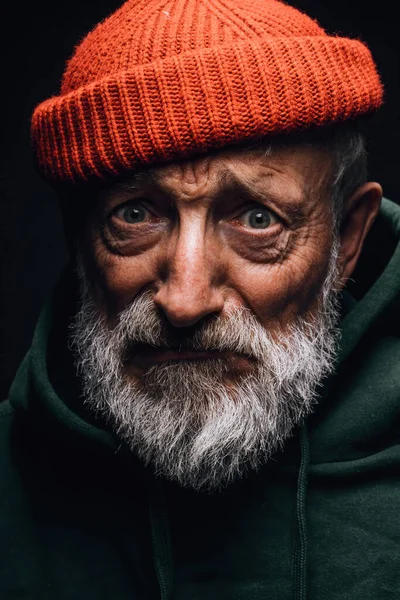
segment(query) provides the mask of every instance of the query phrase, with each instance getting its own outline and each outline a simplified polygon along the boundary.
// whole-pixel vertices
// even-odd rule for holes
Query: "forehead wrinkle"
[[[255,163],[255,169],[251,169],[248,177],[240,172],[234,171],[234,176],[253,189],[264,193],[264,185],[268,186],[268,193],[280,198],[279,188],[285,189],[284,194],[288,194],[293,203],[303,204],[309,197],[323,195],[328,183],[332,168],[332,156],[312,147],[307,149],[303,146],[290,146],[283,149],[272,147],[270,153],[260,155],[259,151],[248,155],[247,165],[251,167]],[[300,160],[293,162],[292,157],[295,151],[301,151]],[[250,169],[245,169],[246,174]],[[275,150],[282,150],[276,153]]]
[[[236,164],[232,164],[223,160],[215,171],[214,176],[210,176],[210,164],[199,180],[195,177],[193,162],[189,160],[187,165],[183,165],[183,171],[189,174],[188,188],[193,190],[193,201],[201,197],[217,198],[228,193],[236,194],[245,193],[249,196],[260,197],[267,194],[277,198],[282,195],[279,191],[281,176],[290,184],[285,192],[285,196],[289,193],[292,200],[300,203],[309,194],[314,183],[307,179],[300,185],[300,181],[294,181],[278,166],[263,163],[259,163],[257,172],[252,171],[251,164],[243,170],[238,168]],[[110,190],[112,195],[120,193],[138,192],[151,189],[158,191],[172,200],[192,195],[168,182],[168,176],[170,169],[155,167],[133,173],[129,178],[117,183]],[[320,172],[319,179],[325,179]],[[182,170],[182,165],[175,165]],[[200,189],[201,193],[197,192],[196,187]],[[181,179],[185,184],[185,176]]]
[[[217,195],[223,175],[219,173],[217,175],[217,181],[213,181],[209,174],[203,172],[203,177],[197,179],[195,176],[195,171],[191,161],[190,166],[182,168],[182,165],[176,165],[185,176],[178,178],[180,183],[176,186],[169,182],[170,169],[160,168],[155,168],[133,174],[129,179],[119,183],[114,187],[115,192],[138,191],[152,189],[162,193],[165,196],[172,200],[176,200],[185,196],[189,197],[193,195],[193,201],[199,198],[212,195]],[[186,181],[185,174],[189,174],[188,181]],[[198,193],[196,188],[200,188],[202,193]],[[203,191],[207,188],[206,195]],[[188,189],[192,192],[188,195]]]
[[[172,184],[168,183],[168,177],[170,173],[170,169],[160,168],[150,168],[145,171],[137,172],[132,175],[129,179],[119,183],[115,187],[116,190],[127,191],[156,190],[160,192],[164,195],[174,199],[182,195],[182,191],[178,189]],[[193,178],[188,184],[194,185]]]

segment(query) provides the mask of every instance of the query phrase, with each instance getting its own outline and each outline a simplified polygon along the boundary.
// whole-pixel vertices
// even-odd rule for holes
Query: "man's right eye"
[[[120,207],[114,212],[115,216],[126,223],[131,224],[141,223],[142,222],[149,218],[150,214],[148,210],[141,205],[136,203],[130,203],[124,205]]]

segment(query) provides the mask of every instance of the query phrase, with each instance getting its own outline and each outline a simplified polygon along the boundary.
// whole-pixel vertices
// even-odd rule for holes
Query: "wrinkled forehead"
[[[212,199],[222,194],[248,192],[260,193],[265,192],[275,195],[289,196],[296,202],[306,202],[310,196],[321,195],[327,190],[332,168],[332,157],[325,149],[308,145],[294,145],[290,146],[270,146],[241,149],[230,149],[213,154],[169,164],[135,173],[111,187],[108,192],[114,195],[155,190],[164,194],[171,200],[178,199],[190,202],[202,198]]]

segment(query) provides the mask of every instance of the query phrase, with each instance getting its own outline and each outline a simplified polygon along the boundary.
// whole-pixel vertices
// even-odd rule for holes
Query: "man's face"
[[[238,151],[159,168],[105,192],[91,218],[85,251],[95,287],[96,298],[112,325],[120,312],[140,293],[150,290],[154,303],[174,328],[188,328],[210,315],[223,315],[230,307],[244,307],[250,309],[264,327],[271,332],[283,329],[297,317],[314,310],[320,289],[326,275],[333,238],[328,180],[331,162],[328,156],[313,148],[295,147],[276,150],[269,156],[242,151]],[[160,359],[148,352],[148,364]],[[141,376],[141,368],[138,364],[136,376]]]
[[[73,342],[83,376],[87,404],[103,412],[123,439],[147,462],[163,474],[198,489],[219,487],[242,474],[244,464],[256,469],[287,437],[293,428],[310,409],[320,380],[332,368],[337,314],[332,290],[336,283],[336,258],[329,191],[331,157],[314,147],[275,148],[267,157],[259,151],[236,150],[154,169],[104,191],[92,213],[82,245],[83,306],[75,324]]]

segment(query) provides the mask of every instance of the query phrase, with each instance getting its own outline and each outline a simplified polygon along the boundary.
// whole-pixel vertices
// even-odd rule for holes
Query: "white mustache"
[[[125,349],[125,353],[138,352],[145,347],[151,346],[157,348],[179,351],[210,352],[232,352],[256,359],[264,355],[265,351],[265,346],[272,338],[249,309],[236,307],[228,312],[224,316],[210,317],[193,327],[180,329],[172,327],[158,312],[149,293],[145,293],[138,297],[120,314],[117,328],[120,336],[119,340]]]

